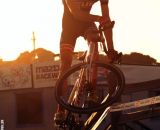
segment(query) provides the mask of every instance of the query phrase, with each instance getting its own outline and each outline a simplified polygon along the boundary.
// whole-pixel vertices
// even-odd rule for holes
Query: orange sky
[[[0,57],[4,60],[13,60],[17,58],[21,52],[27,51],[31,51],[33,48],[31,37],[34,30],[36,37],[36,48],[41,47],[49,50],[58,54],[59,50],[59,41],[61,30],[61,20],[63,9],[62,5],[61,0],[0,0],[0,14],[1,18],[0,25]],[[113,30],[114,37],[113,37],[116,50],[121,51],[124,53],[139,52],[152,57],[160,61],[160,53],[159,49],[160,39],[160,7],[160,0],[110,0],[109,6],[110,10],[111,19],[116,21],[115,26]],[[86,49],[85,41],[80,37],[77,42],[76,50]],[[96,13],[99,14],[100,10],[98,2],[93,8],[92,13]]]

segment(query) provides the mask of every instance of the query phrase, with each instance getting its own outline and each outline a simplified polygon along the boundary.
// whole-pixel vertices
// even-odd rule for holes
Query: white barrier
[[[13,66],[1,66],[0,69],[0,90],[8,90],[12,89],[27,88],[31,88],[32,86],[31,72],[30,65],[15,65]]]
[[[31,88],[54,87],[55,85],[55,83],[58,78],[59,71],[60,61],[54,61],[50,62],[34,63],[30,65],[19,65],[11,66],[13,65],[7,66],[0,65],[0,90],[20,89],[23,88]],[[119,65],[117,66],[121,69],[125,76],[126,84],[136,83],[143,82],[156,79],[160,79],[160,67],[154,66],[147,66],[129,65]],[[104,82],[103,78],[103,74],[99,74],[100,81],[101,83]],[[73,64],[77,64],[78,62],[79,61],[74,61]]]

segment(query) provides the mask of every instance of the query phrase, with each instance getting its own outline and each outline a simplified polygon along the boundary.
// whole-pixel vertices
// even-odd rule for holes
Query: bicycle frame
[[[93,88],[91,88],[95,90],[96,88],[96,84],[95,86],[97,74],[97,69],[95,65],[93,67],[93,62],[96,62],[98,59],[98,54],[99,56],[98,51],[98,43],[90,42],[89,45],[89,49],[87,54],[86,57],[88,61],[87,60],[88,66],[87,70],[88,72],[88,81],[92,84]]]
[[[99,52],[98,51],[98,45],[99,43],[98,42],[94,42],[90,41],[92,42],[88,42],[88,49],[84,59],[84,60],[82,61],[87,63],[87,68],[86,70],[82,69],[80,70],[79,75],[77,79],[73,89],[68,100],[68,104],[69,103],[71,104],[77,102],[74,100],[76,100],[82,86],[81,85],[83,81],[83,76],[85,72],[86,78],[87,82],[88,80],[91,85],[93,87],[89,89],[94,90],[96,90],[96,86],[95,83],[96,85],[97,71],[97,67],[94,65],[93,67],[93,63],[97,61],[98,61]],[[100,32],[98,31],[95,33],[100,33],[99,40],[99,42],[103,42],[104,42],[104,38],[102,32],[101,33],[102,29]],[[103,43],[103,47],[105,44]]]
[[[88,63],[88,69],[87,67],[88,73],[88,80],[92,85],[94,90],[96,90],[96,84],[95,86],[96,82],[97,74],[97,68],[95,64],[93,67],[93,63],[98,61],[99,60],[99,56],[98,45],[101,44],[102,44],[104,49],[106,49],[106,47],[104,41],[104,37],[103,35],[101,26],[99,26],[99,31],[93,32],[94,33],[98,34],[99,37],[94,41],[93,39],[93,41],[89,41],[88,44],[89,47],[86,55],[85,62]]]

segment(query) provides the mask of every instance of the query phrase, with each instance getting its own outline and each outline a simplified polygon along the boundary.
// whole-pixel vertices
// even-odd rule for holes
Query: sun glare
[[[54,53],[59,53],[59,46],[61,30],[62,29],[61,25],[63,10],[62,0],[24,0],[26,1],[18,0],[0,0],[0,14],[1,18],[0,27],[0,57],[3,61],[14,60],[22,53],[25,51],[29,51],[29,52],[33,50],[32,37],[32,33],[34,30],[36,37],[36,48],[43,48],[51,51]],[[159,38],[160,30],[160,25],[159,27],[160,19],[160,15],[159,10],[160,2],[157,0],[123,0],[119,1],[115,0],[109,1],[111,19],[116,21],[115,26],[113,30],[113,38],[116,49],[125,53],[129,53],[135,51],[147,54],[152,56],[158,60],[160,60],[158,46],[160,42],[160,36]],[[86,46],[85,41],[79,38],[76,46],[75,51],[85,50]],[[91,12],[92,13],[100,14],[100,8],[99,3],[96,3],[93,8]]]

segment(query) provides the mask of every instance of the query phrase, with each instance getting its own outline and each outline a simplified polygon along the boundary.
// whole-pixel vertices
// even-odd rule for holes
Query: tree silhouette
[[[15,63],[19,64],[23,63],[26,64],[30,64],[31,62],[31,58],[32,56],[30,55],[32,54],[27,51],[26,51],[22,53],[21,53],[19,57],[15,60]]]
[[[30,64],[34,62],[34,61],[38,62],[53,61],[54,61],[54,58],[55,54],[50,51],[46,50],[42,48],[39,48],[34,51],[32,51],[30,52],[26,51],[20,54],[20,56],[14,61],[18,64]],[[36,56],[38,57],[35,57]]]
[[[127,64],[132,64],[147,65],[153,65],[157,64],[156,60],[148,55],[144,55],[140,53],[134,52],[130,53],[132,54],[125,54],[122,58],[122,63]]]
[[[26,51],[20,54],[18,58],[14,61],[13,60],[14,64],[30,64],[36,61],[37,62],[43,62],[54,61],[54,58],[57,56],[59,56],[59,54],[54,54],[54,53],[43,48],[39,48],[34,51],[32,51],[30,52]],[[144,55],[140,53],[136,52],[132,52],[131,54],[124,54],[122,57],[122,62],[120,63],[125,64],[129,64],[146,65],[160,65],[160,63],[156,63],[158,62],[153,58],[148,55]],[[85,52],[75,52],[73,56],[73,60],[77,59],[77,57],[81,56]],[[100,54],[99,59],[102,61],[106,62],[106,57],[105,55],[101,55]],[[35,56],[39,57],[36,60]],[[3,62],[4,61],[0,61],[1,65]]]
[[[31,53],[35,59],[34,55],[35,56],[34,52],[35,54],[36,52],[36,54],[38,57],[38,62],[52,61],[54,61],[54,58],[55,54],[50,51],[46,50],[42,48],[39,48],[35,50],[35,52],[34,51]]]

